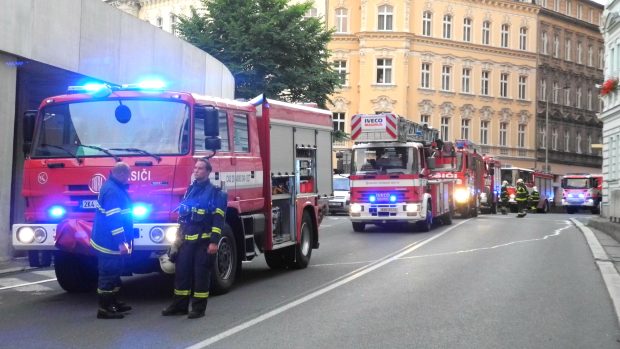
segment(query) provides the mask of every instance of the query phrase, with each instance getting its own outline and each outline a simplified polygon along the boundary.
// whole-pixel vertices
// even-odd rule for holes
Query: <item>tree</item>
[[[339,84],[338,74],[332,69],[328,61],[329,53],[326,45],[331,39],[332,31],[326,30],[320,19],[314,18],[304,18],[304,14],[311,8],[312,2],[288,5],[288,0],[202,0],[204,8],[202,12],[192,7],[190,16],[179,16],[179,22],[176,28],[182,38],[205,51],[226,65],[235,78],[236,98],[252,98],[262,93],[292,102],[314,102],[325,108],[328,97]]]

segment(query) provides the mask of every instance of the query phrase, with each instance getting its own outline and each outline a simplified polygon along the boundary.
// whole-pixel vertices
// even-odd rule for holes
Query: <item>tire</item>
[[[497,205],[498,204],[494,203],[491,205],[490,212],[492,214],[497,214]]]
[[[55,255],[55,262],[54,264],[56,277],[59,284],[64,290],[70,293],[80,293],[93,291],[97,285],[98,274],[96,258],[92,257],[73,254],[62,251],[57,251]]]
[[[573,207],[569,206],[566,207],[566,212],[569,214],[574,214],[576,211],[577,210]]]
[[[442,223],[445,225],[450,225],[453,223],[452,218],[453,213],[452,210],[448,210],[450,211],[443,215],[442,219]]]
[[[233,286],[238,270],[238,255],[236,242],[231,228],[227,223],[222,230],[222,234],[218,243],[218,251],[212,264],[211,275],[211,281],[210,292],[217,295],[227,293]]]
[[[545,201],[542,208],[538,209],[537,207],[536,212],[545,214],[549,212],[549,203],[546,201]]]
[[[303,269],[307,267],[309,263],[311,257],[312,251],[312,234],[313,230],[312,221],[309,214],[305,212],[302,219],[301,226],[300,239],[299,243],[295,245],[295,250],[294,259],[289,261],[288,265],[295,269]]]
[[[471,208],[470,210],[469,203],[466,207],[462,208],[459,210],[461,219],[462,218],[465,219],[469,218],[471,213]]]
[[[419,230],[423,232],[428,232],[432,229],[432,225],[433,221],[431,204],[429,201],[427,205],[427,210],[426,219],[423,221],[418,223]]]
[[[365,228],[365,223],[361,222],[352,222],[352,226],[354,231],[357,232],[363,232]]]
[[[52,251],[28,251],[28,255],[29,263],[30,267],[34,267],[38,268],[43,267],[50,267],[52,260]]]

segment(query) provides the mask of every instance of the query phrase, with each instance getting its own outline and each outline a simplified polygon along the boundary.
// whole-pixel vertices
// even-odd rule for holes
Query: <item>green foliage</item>
[[[262,93],[292,102],[314,102],[325,108],[328,97],[339,84],[339,77],[328,62],[329,52],[326,46],[331,39],[332,31],[326,30],[320,19],[314,18],[304,18],[304,14],[311,8],[312,2],[288,5],[288,0],[202,0],[204,9],[193,9],[189,17],[179,16],[179,22],[176,28],[182,38],[205,51],[226,65],[235,78],[236,98],[252,98]]]
[[[332,131],[332,142],[343,142],[350,139],[350,135],[345,132],[340,130],[335,130],[337,131]]]

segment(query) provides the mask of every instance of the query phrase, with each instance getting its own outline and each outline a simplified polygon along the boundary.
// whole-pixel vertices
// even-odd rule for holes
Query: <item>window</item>
[[[570,150],[570,140],[569,136],[570,134],[568,130],[565,130],[564,133],[564,150],[565,152],[569,152]]]
[[[577,47],[577,62],[578,64],[582,64],[583,63],[582,58],[582,43],[580,42],[578,42]]]
[[[234,114],[234,148],[235,152],[250,152],[249,141],[248,120],[248,116],[245,114]]]
[[[582,137],[580,132],[577,132],[576,141],[576,152],[579,154],[583,153],[582,152],[581,145]]]
[[[556,35],[554,37],[554,43],[553,41],[554,48],[554,52],[553,54],[555,58],[559,58],[560,56],[560,50],[559,37],[560,36]]]
[[[541,149],[546,149],[547,147],[547,140],[546,129],[546,125],[542,125],[540,128],[541,143],[540,148]]]
[[[311,18],[317,18],[318,16],[318,12],[317,8],[311,8],[305,13],[304,18],[308,19]]]
[[[470,120],[468,119],[462,119],[461,122],[461,138],[464,139],[469,139],[469,134]]]
[[[570,88],[565,88],[564,91],[564,105],[567,106],[571,106],[571,92]]]
[[[544,54],[548,54],[548,37],[546,32],[542,32],[541,37],[541,53]]]
[[[581,102],[582,100],[582,89],[580,86],[578,89],[577,87],[576,98],[576,106],[577,108],[581,108],[582,106]]]
[[[593,13],[593,9],[590,9],[589,12],[589,20],[592,24],[594,19]]]
[[[170,16],[170,31],[173,35],[177,36],[178,35],[177,26],[177,16],[173,14],[171,15]]]
[[[334,112],[332,115],[333,126],[333,130],[336,131],[340,131],[345,132],[345,113],[343,112]]]
[[[206,150],[204,147],[205,143],[204,126],[204,114],[197,113],[194,125],[194,149],[197,151],[202,151]],[[221,147],[220,152],[226,152],[230,151],[229,141],[227,112],[219,110],[218,114],[219,134],[221,141]]]
[[[559,91],[560,89],[558,85],[558,82],[554,82],[553,85],[553,98],[552,102],[556,104],[560,103],[559,102]]]
[[[489,80],[490,72],[488,71],[482,71],[481,78],[481,95],[486,96],[490,95],[489,94]]]
[[[422,114],[421,117],[421,124],[426,125],[430,125],[430,115]]]
[[[540,3],[542,7],[547,7],[547,0],[541,0]]]
[[[506,147],[507,145],[507,134],[508,124],[504,122],[502,122],[500,123],[499,132],[499,145],[503,147]]]
[[[509,25],[505,24],[502,24],[501,29],[501,47],[507,48],[509,45]]]
[[[506,73],[501,73],[500,76],[500,91],[499,93],[500,97],[507,98],[508,96],[508,81],[509,75]]]
[[[554,6],[553,10],[557,12],[559,12],[560,8],[560,0],[554,0]]]
[[[592,154],[593,153],[592,148],[592,136],[590,135],[588,135],[587,140],[587,152],[588,154]]]
[[[583,16],[583,8],[582,4],[578,4],[578,8],[577,15],[578,19],[580,19],[581,20]]]
[[[598,67],[599,69],[603,69],[604,67],[604,56],[603,49],[601,48],[599,48],[598,52],[598,56],[599,60],[598,61]]]
[[[393,10],[392,6],[387,5],[383,5],[379,7],[378,14],[378,30],[383,31],[389,31],[393,30]]]
[[[523,27],[520,28],[519,48],[521,50],[527,50],[527,28]]]
[[[450,118],[448,117],[442,117],[441,120],[441,130],[440,128],[442,140],[447,141],[451,140],[450,139],[449,134],[449,124]]]
[[[392,59],[377,59],[377,78],[376,82],[379,84],[392,84],[391,74],[392,76]]]
[[[552,150],[557,151],[558,149],[558,132],[557,128],[553,128],[552,133]]]
[[[422,35],[425,36],[431,36],[432,34],[431,27],[432,29],[432,13],[426,10],[423,14],[422,27]]]
[[[443,16],[443,38],[446,39],[451,39],[452,37],[452,16],[447,14]]]
[[[464,18],[463,33],[463,41],[467,42],[471,42],[472,21],[472,19],[470,18]]]
[[[572,14],[572,2],[571,0],[567,0],[566,5],[566,15],[571,16]]]
[[[338,75],[339,79],[339,83],[342,85],[347,85],[347,62],[343,60],[336,60],[338,61],[334,61],[333,65],[334,69]]]
[[[485,45],[490,45],[490,29],[491,25],[490,21],[485,21],[483,22],[482,31],[482,44]]]
[[[348,18],[347,9],[343,8],[340,8],[336,9],[336,33],[346,33],[348,29]]]
[[[592,67],[593,65],[593,47],[590,45],[588,48],[588,66]]]
[[[565,44],[565,58],[567,61],[571,61],[572,60],[571,55],[571,42],[573,42],[569,39],[566,39]]]
[[[451,89],[451,67],[449,66],[443,66],[442,69],[442,84],[441,89],[444,91],[450,91]]]
[[[422,63],[421,70],[421,88],[430,88],[431,67],[431,64],[427,63]]]
[[[541,83],[540,96],[540,100],[543,101],[547,101],[547,85],[546,80],[542,80]]]
[[[480,126],[480,143],[483,145],[488,145],[488,139],[489,125],[489,121],[481,121]]]
[[[517,146],[520,148],[525,148],[525,137],[526,125],[520,124],[518,126],[518,142]]]
[[[527,98],[527,77],[525,76],[519,76],[518,87],[518,99],[522,100],[526,100]]]
[[[587,96],[587,109],[591,111],[592,111],[593,107],[592,98],[592,90],[590,89],[588,89]]]
[[[470,81],[471,73],[471,69],[469,68],[463,68],[462,73],[462,92],[465,93],[471,93],[471,85]]]
[[[161,17],[157,17],[156,20],[156,26],[160,29],[164,28],[163,27],[163,18]]]

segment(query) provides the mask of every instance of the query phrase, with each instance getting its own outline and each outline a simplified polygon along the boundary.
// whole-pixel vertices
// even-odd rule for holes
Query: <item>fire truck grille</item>
[[[68,185],[68,191],[90,191],[88,185]]]
[[[370,202],[370,197],[373,196],[375,197],[375,202],[379,204],[382,203],[390,204],[390,196],[395,196],[393,203],[401,203],[406,202],[405,191],[396,191],[398,192],[375,193],[369,193],[365,192],[360,194],[360,202]]]

